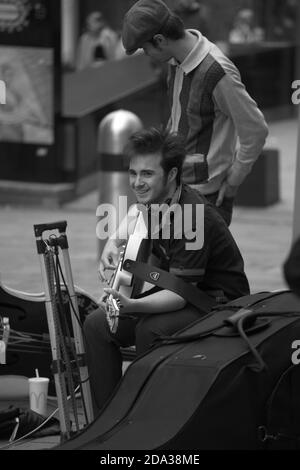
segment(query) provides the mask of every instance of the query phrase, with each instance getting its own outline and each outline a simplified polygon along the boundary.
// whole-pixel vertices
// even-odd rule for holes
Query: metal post
[[[120,220],[120,216],[122,211],[120,207],[120,196],[123,196],[128,208],[135,202],[133,195],[129,188],[128,171],[128,164],[125,160],[124,153],[124,148],[128,141],[129,137],[143,128],[141,120],[133,113],[126,110],[120,110],[109,113],[99,125],[98,134],[99,176],[99,204],[109,204],[115,209],[114,213],[115,219],[110,221],[112,226],[118,227]],[[101,253],[107,240],[100,238],[99,249],[99,253]]]
[[[71,68],[74,68],[76,63],[76,56],[78,36],[79,35],[78,28],[79,7],[78,0],[62,0],[61,15],[61,35],[62,39],[61,50],[61,58],[63,66]]]

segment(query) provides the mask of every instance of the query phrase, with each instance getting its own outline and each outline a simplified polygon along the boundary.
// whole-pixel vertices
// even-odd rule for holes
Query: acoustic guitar
[[[133,293],[134,283],[133,275],[123,269],[123,262],[128,259],[135,261],[145,259],[147,255],[146,240],[147,240],[148,232],[141,210],[136,216],[136,221],[133,233],[129,235],[127,243],[122,248],[120,252],[117,267],[109,283],[109,286],[127,297],[131,297]],[[121,311],[119,302],[110,294],[106,300],[106,316],[109,327],[112,333],[116,333],[119,324],[119,320]],[[144,292],[153,287],[150,283],[142,283],[140,287],[140,292]],[[129,317],[124,314],[124,318]]]

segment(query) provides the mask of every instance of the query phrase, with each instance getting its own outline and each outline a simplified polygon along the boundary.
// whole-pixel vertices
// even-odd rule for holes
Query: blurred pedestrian
[[[184,24],[185,28],[190,29],[196,29],[201,31],[205,36],[209,36],[208,7],[204,5],[200,5],[197,0],[176,0],[172,2],[174,4],[173,8],[169,5],[170,1],[165,3],[181,18]]]
[[[249,9],[243,9],[238,12],[234,22],[234,26],[229,35],[229,42],[233,44],[246,44],[258,42],[264,40],[264,33],[263,29],[255,25],[255,18],[253,10]]]
[[[77,59],[77,69],[81,70],[87,67],[97,66],[102,64],[106,60],[111,60],[115,58],[115,54],[119,41],[118,34],[108,26],[100,11],[93,11],[87,17],[85,23],[85,31],[81,36],[79,40]]]

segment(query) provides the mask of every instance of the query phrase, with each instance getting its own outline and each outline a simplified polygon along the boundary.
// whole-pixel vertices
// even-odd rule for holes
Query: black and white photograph
[[[56,460],[58,450],[71,450],[77,459],[100,465],[117,465],[135,468],[146,465],[201,465],[206,451],[265,451],[267,457],[276,451],[300,450],[300,0],[0,0],[0,450],[20,452],[1,455],[29,457],[37,450]]]

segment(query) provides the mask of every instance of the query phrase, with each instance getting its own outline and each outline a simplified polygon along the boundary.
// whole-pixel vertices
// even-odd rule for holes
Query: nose
[[[144,186],[144,182],[142,177],[139,175],[137,175],[134,180],[133,182],[133,186],[136,188],[140,188]]]

